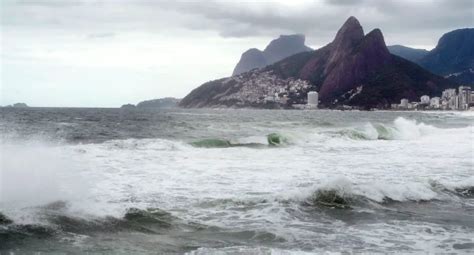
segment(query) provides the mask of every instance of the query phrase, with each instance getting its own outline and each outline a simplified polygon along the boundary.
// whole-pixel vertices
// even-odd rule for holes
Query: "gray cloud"
[[[97,0],[76,0],[72,1],[56,0],[22,0],[6,2],[7,10],[2,21],[4,25],[48,26],[67,29],[100,30],[91,34],[115,33],[119,30],[144,30],[154,32],[160,32],[181,29],[214,31],[223,37],[253,37],[258,36],[273,37],[279,34],[290,33],[304,33],[313,44],[323,45],[330,41],[338,28],[349,15],[358,17],[365,29],[381,28],[390,43],[433,44],[443,33],[456,28],[473,26],[474,1],[462,0],[457,1],[447,0],[420,1],[394,0],[381,1],[375,0],[329,0],[304,2],[301,6],[294,7],[266,1],[178,1],[167,1],[131,0],[127,1]]]
[[[1,67],[3,71],[1,104],[10,104],[21,100],[33,105],[116,106],[128,102],[136,102],[150,97],[173,96],[181,97],[202,82],[222,77],[229,74],[243,51],[252,47],[263,47],[270,40],[281,34],[302,33],[306,35],[308,45],[315,47],[325,45],[331,41],[338,29],[349,16],[357,16],[367,33],[374,28],[381,28],[388,44],[402,44],[410,46],[434,46],[439,37],[444,33],[457,28],[474,26],[473,0],[383,0],[319,0],[288,0],[286,4],[281,0],[211,0],[163,1],[141,0],[0,0],[0,25],[2,36],[2,45],[0,52],[2,59]],[[186,79],[182,78],[186,69]]]
[[[474,1],[459,1],[441,0],[427,1],[408,1],[390,0],[386,1],[368,0],[349,1],[345,0],[327,0],[324,5],[319,2],[309,2],[302,8],[292,8],[261,2],[254,4],[231,4],[226,2],[214,1],[203,3],[192,3],[176,2],[168,3],[165,7],[181,12],[190,13],[200,17],[199,21],[205,26],[196,25],[200,23],[187,24],[190,29],[214,29],[222,36],[236,37],[265,35],[266,36],[275,35],[275,33],[303,33],[315,40],[319,45],[329,41],[337,29],[347,17],[352,15],[358,17],[366,29],[381,28],[386,34],[393,34],[390,41],[410,41],[414,43],[426,44],[434,41],[443,33],[456,28],[473,26]],[[418,38],[421,34],[424,38]]]
[[[107,32],[103,33],[93,33],[88,35],[87,38],[93,39],[97,39],[106,38],[114,37],[117,35],[114,33]]]
[[[333,5],[355,5],[360,4],[365,1],[363,0],[325,0],[326,3]]]

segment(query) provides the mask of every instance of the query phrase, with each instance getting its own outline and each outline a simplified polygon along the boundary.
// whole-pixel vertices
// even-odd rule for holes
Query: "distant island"
[[[137,107],[135,105],[131,104],[125,104],[120,107],[122,109],[134,109]]]
[[[170,97],[164,97],[166,98],[161,98],[157,99],[147,100],[139,102],[136,106],[132,104],[125,104],[121,106],[121,109],[125,109],[146,108],[172,108],[177,107],[181,99],[174,98]]]
[[[25,108],[30,107],[25,103],[16,103],[12,105],[7,105],[3,107],[10,108]]]

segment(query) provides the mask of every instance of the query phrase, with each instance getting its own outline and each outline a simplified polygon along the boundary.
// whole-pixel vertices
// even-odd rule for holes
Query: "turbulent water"
[[[0,112],[1,165],[0,194],[0,252],[97,253],[281,254],[335,252],[474,253],[474,115],[470,113],[442,112],[363,112],[240,110],[177,110],[155,111],[148,110],[31,108],[27,109],[2,108]]]

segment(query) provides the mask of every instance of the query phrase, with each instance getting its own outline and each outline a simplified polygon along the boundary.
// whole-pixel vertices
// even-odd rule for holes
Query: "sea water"
[[[474,115],[469,112],[395,112],[236,110],[223,109],[185,110],[29,108],[25,109],[1,108],[0,113],[0,252],[89,253],[147,254],[151,253],[228,254],[302,254],[331,252],[474,253]]]

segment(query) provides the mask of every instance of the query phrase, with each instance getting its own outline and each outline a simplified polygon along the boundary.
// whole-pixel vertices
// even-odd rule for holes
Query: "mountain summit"
[[[313,80],[317,77],[325,77],[320,86],[320,96],[322,99],[333,98],[343,93],[360,85],[360,82],[372,72],[390,62],[391,56],[385,44],[383,36],[379,29],[375,29],[365,36],[362,28],[356,18],[350,17],[339,30],[333,42],[319,50],[323,54],[316,54],[307,62],[297,77],[307,80]]]
[[[380,107],[387,107],[392,103],[398,103],[401,98],[416,100],[422,95],[439,95],[444,88],[454,85],[444,78],[434,75],[415,64],[402,58],[390,54],[385,44],[383,34],[379,29],[375,29],[365,35],[362,27],[356,17],[350,17],[338,31],[333,41],[325,46],[315,51],[298,53],[264,68],[247,72],[232,77],[209,82],[194,90],[180,102],[183,107],[205,107],[222,106],[245,107],[267,107],[269,100],[273,105],[288,106],[297,103],[304,103],[308,91],[313,90],[319,91],[322,104],[328,107],[344,104],[365,108]],[[276,103],[276,98],[287,98]]]
[[[257,68],[261,68],[274,63],[287,57],[298,53],[313,50],[305,45],[305,35],[295,34],[293,35],[282,35],[278,38],[271,41],[269,45],[262,51],[254,48],[250,49],[243,53],[240,60],[233,71],[233,75],[237,75],[251,70]]]
[[[362,27],[359,22],[355,17],[351,16],[347,20],[338,31],[335,38],[332,43],[332,45],[335,51],[338,51],[354,47],[358,42],[364,38],[364,32]]]

